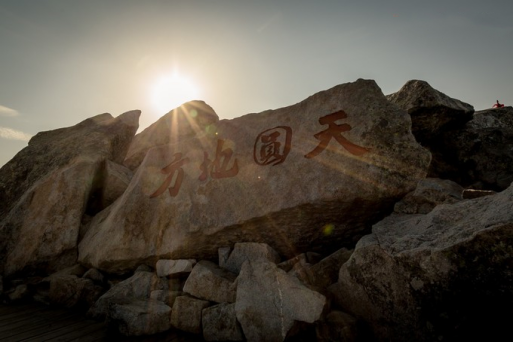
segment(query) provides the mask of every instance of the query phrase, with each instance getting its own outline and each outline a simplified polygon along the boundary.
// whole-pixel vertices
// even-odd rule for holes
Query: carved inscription
[[[257,164],[262,165],[270,165],[268,164],[276,165],[284,162],[291,149],[291,143],[292,129],[287,126],[279,126],[260,133],[257,138],[254,145],[254,159]]]
[[[182,167],[189,162],[188,158],[182,159],[182,153],[176,153],[172,162],[161,170],[161,173],[165,174],[169,174],[162,185],[149,197],[152,198],[156,197],[162,194],[168,188],[170,196],[175,197],[178,193],[180,189],[184,176],[184,172]],[[170,185],[173,180],[175,173],[178,173],[175,180],[173,185],[170,188]]]
[[[205,181],[209,174],[214,179],[226,178],[236,176],[239,170],[238,167],[238,161],[236,157],[234,160],[232,166],[228,170],[228,166],[233,155],[233,150],[230,148],[223,149],[224,140],[219,139],[217,143],[216,152],[215,157],[213,161],[209,159],[207,152],[204,152],[204,160],[200,166],[200,169],[202,172],[198,179],[201,181]]]
[[[367,153],[369,150],[363,147],[356,145],[345,138],[341,133],[351,130],[352,127],[348,124],[337,124],[336,121],[342,119],[347,118],[347,114],[343,110],[324,116],[319,119],[319,123],[322,125],[328,125],[327,129],[314,135],[314,137],[320,141],[317,147],[309,153],[304,156],[309,159],[318,155],[325,150],[332,138],[333,138],[350,153],[357,156]]]

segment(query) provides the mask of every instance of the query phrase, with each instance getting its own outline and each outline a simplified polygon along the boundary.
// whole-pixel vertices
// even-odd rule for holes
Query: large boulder
[[[475,109],[471,105],[450,97],[445,94],[440,92],[429,85],[426,81],[418,80],[410,80],[397,92],[387,96],[387,99],[409,113],[412,119],[412,131],[418,141],[425,146],[431,146],[437,139],[441,132],[447,131],[456,127],[461,127],[471,119]]]
[[[189,138],[206,131],[215,132],[216,123],[219,121],[219,117],[209,105],[202,101],[192,101],[182,105],[163,116],[157,121],[135,136],[124,161],[124,165],[133,170],[139,166],[150,149],[157,146],[171,144],[180,140]]]
[[[353,246],[357,240],[370,231],[370,226],[390,211],[395,201],[414,188],[417,181],[425,177],[431,155],[417,143],[411,133],[411,120],[407,113],[389,103],[374,81],[358,80],[316,94],[293,106],[218,122],[215,131],[204,130],[174,144],[157,147],[149,150],[126,191],[114,204],[96,216],[80,245],[79,259],[83,264],[112,272],[120,272],[131,269],[142,261],[150,262],[162,258],[189,258],[215,260],[220,247],[232,246],[236,242],[267,243],[285,258],[292,257],[303,251],[333,249],[342,246]]]
[[[307,288],[296,278],[289,275],[274,264],[269,262],[259,262],[245,261],[237,281],[238,282],[235,308],[236,316],[242,327],[244,334],[248,341],[284,341],[289,331],[297,321],[312,323],[319,319],[326,304],[326,298],[322,295]]]
[[[427,214],[395,214],[374,225],[372,234],[360,239],[350,259],[341,267],[338,283],[330,287],[339,305],[365,322],[378,340],[406,341],[495,340],[511,339],[510,320],[513,315],[513,210],[513,185],[506,190],[497,194],[470,200],[463,200],[454,204],[440,204]]]
[[[475,112],[472,120],[466,124],[464,128],[447,132],[440,143],[445,147],[450,147],[450,149],[445,148],[433,156],[439,167],[431,173],[438,177],[454,180],[463,186],[478,189],[501,191],[507,188],[513,180],[513,107],[506,107],[486,110]]]
[[[106,160],[122,162],[138,126],[139,111],[130,111],[114,119],[110,114],[103,114],[86,120],[72,127],[39,133],[29,141],[29,145],[0,169],[0,262],[0,270],[7,276],[21,271],[50,273],[76,263],[77,243],[82,215],[88,211],[90,200],[103,181],[98,177]]]

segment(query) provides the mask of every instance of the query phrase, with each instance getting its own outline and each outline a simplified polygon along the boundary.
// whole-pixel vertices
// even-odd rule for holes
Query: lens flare
[[[324,235],[327,236],[331,235],[334,229],[334,225],[332,224],[326,224],[323,228],[322,230]]]

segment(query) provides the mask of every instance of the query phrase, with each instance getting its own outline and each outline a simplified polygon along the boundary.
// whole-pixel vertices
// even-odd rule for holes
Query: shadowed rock
[[[76,262],[77,252],[76,248],[81,219],[89,205],[89,199],[97,187],[99,172],[105,160],[111,160],[119,163],[123,160],[129,145],[138,127],[139,111],[131,111],[114,118],[109,114],[103,114],[86,120],[72,127],[39,133],[30,140],[28,147],[19,152],[15,157],[0,169],[0,262],[0,270],[9,275],[22,270],[51,273]]]
[[[510,336],[509,320],[513,315],[513,265],[510,260],[513,255],[513,185],[506,190],[497,194],[456,203],[439,205],[427,214],[393,215],[374,225],[372,234],[364,237],[359,241],[351,258],[340,269],[339,282],[330,288],[339,304],[346,310],[367,322],[377,340],[408,341],[453,340],[500,340]]]

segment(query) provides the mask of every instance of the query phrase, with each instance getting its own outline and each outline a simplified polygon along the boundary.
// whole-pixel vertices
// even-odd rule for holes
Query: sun
[[[188,78],[176,73],[160,77],[154,85],[151,92],[151,100],[154,107],[161,113],[166,113],[186,102],[198,99],[199,92],[197,86]]]

